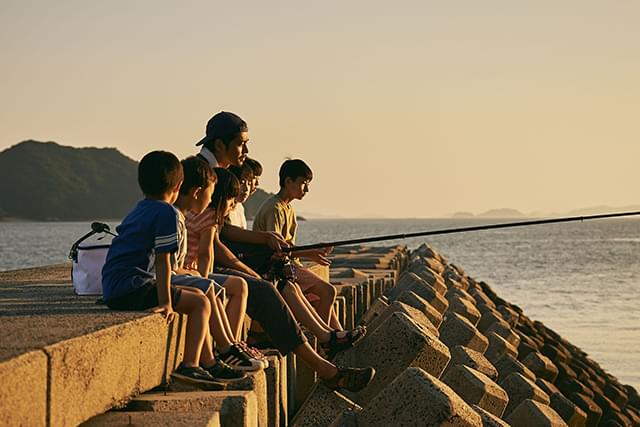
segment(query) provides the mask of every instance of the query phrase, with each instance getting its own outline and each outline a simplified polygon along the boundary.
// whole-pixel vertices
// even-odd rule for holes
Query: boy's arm
[[[158,300],[158,307],[151,309],[152,312],[163,314],[169,323],[175,315],[172,306],[170,288],[171,268],[170,253],[168,252],[156,254],[155,263],[156,284]]]
[[[254,231],[246,230],[230,224],[225,224],[221,231],[221,236],[228,240],[241,243],[246,243],[267,245],[275,251],[280,251],[281,247],[288,246],[287,242],[280,236],[274,233],[259,231]]]
[[[211,272],[214,251],[213,253],[214,234],[215,235],[214,227],[208,227],[202,231],[198,245],[198,270],[203,277],[208,277]]]
[[[213,248],[214,246],[216,260],[219,264],[223,266],[241,271],[251,275],[257,278],[261,278],[260,275],[238,259],[220,240],[218,235],[215,233]]]

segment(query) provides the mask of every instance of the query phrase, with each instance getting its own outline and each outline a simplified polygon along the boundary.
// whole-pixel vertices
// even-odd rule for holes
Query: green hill
[[[71,220],[120,219],[127,213],[141,196],[137,183],[137,162],[125,156],[113,148],[77,148],[62,146],[53,142],[25,141],[0,152],[0,217],[6,217],[36,220]]]

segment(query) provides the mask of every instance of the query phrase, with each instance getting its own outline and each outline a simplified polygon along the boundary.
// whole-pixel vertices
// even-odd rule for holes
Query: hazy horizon
[[[0,3],[0,51],[4,58],[0,74],[0,151],[29,138],[73,146],[115,147],[135,160],[154,148],[169,150],[181,157],[196,153],[195,142],[202,138],[207,120],[219,110],[235,111],[249,122],[250,155],[263,163],[265,171],[261,181],[265,191],[276,191],[278,167],[286,157],[304,158],[315,172],[309,196],[294,205],[298,212],[322,216],[392,218],[442,218],[464,210],[477,214],[504,206],[524,212],[564,212],[592,206],[628,206],[640,203],[632,185],[638,181],[637,160],[640,154],[640,128],[635,124],[640,110],[640,3],[583,1],[514,3],[502,1],[417,2],[277,3],[212,4],[208,2],[168,3],[143,1],[83,2],[7,1]]]

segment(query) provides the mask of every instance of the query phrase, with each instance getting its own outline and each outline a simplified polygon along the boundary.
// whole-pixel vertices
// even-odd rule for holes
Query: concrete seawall
[[[182,358],[183,318],[168,325],[159,315],[111,311],[95,302],[95,297],[75,297],[69,282],[69,265],[0,273],[0,379],[0,425],[58,426],[75,425],[130,425],[369,426],[412,425],[527,426],[558,425],[581,426],[640,426],[640,399],[636,390],[617,381],[584,352],[540,322],[530,319],[520,308],[500,298],[488,284],[471,277],[426,244],[411,252],[404,247],[359,247],[337,248],[331,270],[313,267],[336,287],[338,294],[335,307],[344,326],[367,324],[369,333],[358,345],[336,356],[336,364],[376,367],[377,375],[370,387],[356,394],[330,391],[295,356],[269,352],[270,367],[229,390],[200,391],[168,384],[168,375]]]

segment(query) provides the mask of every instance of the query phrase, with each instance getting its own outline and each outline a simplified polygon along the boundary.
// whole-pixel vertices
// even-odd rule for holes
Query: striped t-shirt
[[[215,211],[208,207],[204,212],[199,215],[195,215],[191,213],[186,214],[187,240],[187,252],[184,264],[185,268],[198,270],[198,257],[199,245],[202,234],[208,229],[212,229],[215,234],[217,230]],[[213,265],[213,256],[211,261]]]
[[[124,296],[154,279],[155,253],[175,253],[178,249],[178,211],[170,204],[160,200],[144,199],[137,204],[116,229],[118,236],[113,239],[102,272],[103,297],[106,301]]]

